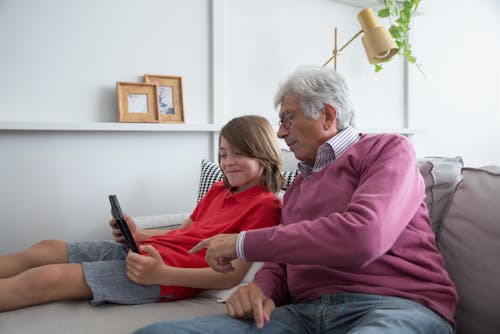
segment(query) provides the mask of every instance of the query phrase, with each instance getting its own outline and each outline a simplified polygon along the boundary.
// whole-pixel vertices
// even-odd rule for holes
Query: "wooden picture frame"
[[[116,85],[119,122],[159,122],[158,114],[157,93],[157,88],[155,84],[145,83],[117,82]]]
[[[144,81],[147,83],[152,83],[156,85],[157,91],[157,100],[158,116],[159,122],[168,123],[184,123],[183,99],[182,86],[182,77],[178,76],[173,76],[149,74],[144,74]]]

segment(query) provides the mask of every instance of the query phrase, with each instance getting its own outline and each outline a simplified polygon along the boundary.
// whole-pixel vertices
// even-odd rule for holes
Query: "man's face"
[[[282,121],[277,133],[278,137],[284,139],[286,143],[297,159],[313,164],[315,160],[318,148],[329,139],[324,124],[325,116],[322,111],[317,120],[304,116],[299,101],[299,96],[295,94],[288,94],[283,97],[279,113],[280,120]],[[290,122],[286,119],[289,118]]]

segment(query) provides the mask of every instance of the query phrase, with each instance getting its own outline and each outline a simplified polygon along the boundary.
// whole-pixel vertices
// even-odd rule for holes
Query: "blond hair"
[[[246,156],[250,158],[256,159],[263,168],[263,172],[260,178],[260,183],[267,191],[275,193],[279,190],[283,182],[283,178],[281,174],[281,155],[276,136],[270,123],[266,118],[255,115],[248,115],[235,118],[231,120],[221,129],[219,137],[219,146],[222,136],[232,146]],[[226,187],[231,187],[228,180],[224,174],[223,180]],[[220,154],[219,156],[219,165],[220,163]]]

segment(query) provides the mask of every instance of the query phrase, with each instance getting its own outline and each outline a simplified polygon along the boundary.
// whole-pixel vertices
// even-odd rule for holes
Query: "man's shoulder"
[[[408,139],[404,136],[399,134],[391,133],[382,133],[378,134],[360,134],[360,140],[352,146],[362,150],[365,149],[371,150],[378,149],[382,150],[388,146],[404,146],[411,147],[411,144]]]
[[[414,155],[413,146],[407,138],[399,134],[387,133],[382,133],[380,134],[361,134],[360,139],[349,148],[341,157],[343,161],[349,161],[350,164],[354,166],[362,166],[357,163],[371,165],[376,160],[380,159],[382,157],[389,157]]]
[[[394,133],[385,133],[369,134],[363,133],[360,135],[360,139],[358,142],[370,143],[371,142],[392,142],[407,141],[406,137],[400,134]]]

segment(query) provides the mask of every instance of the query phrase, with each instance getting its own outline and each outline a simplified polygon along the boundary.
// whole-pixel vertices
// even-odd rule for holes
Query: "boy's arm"
[[[148,285],[154,284],[161,285],[180,286],[203,289],[225,289],[230,288],[238,284],[244,277],[252,263],[234,260],[233,267],[236,269],[232,272],[224,274],[218,273],[209,267],[203,268],[181,268],[164,265],[161,256],[156,249],[150,245],[144,245],[139,248],[150,255],[141,255],[130,252],[126,259],[127,265],[127,276],[134,282],[139,284]]]
[[[133,236],[136,241],[141,242],[152,236],[161,235],[167,233],[174,229],[138,229],[135,222],[129,215],[125,214],[124,217]],[[109,220],[109,224],[112,229],[112,233],[114,238],[116,242],[124,243],[124,238],[117,226],[114,219]],[[177,229],[184,229],[188,227],[193,221],[189,218],[183,222]]]
[[[162,235],[176,229],[184,229],[188,227],[192,222],[192,221],[189,217],[187,220],[182,223],[182,224],[175,228],[167,229],[137,229],[133,232],[134,236],[134,237],[137,241],[141,242],[152,236],[161,235]],[[129,225],[130,227],[130,222]]]
[[[230,273],[225,274],[217,273],[211,267],[199,268],[187,268],[167,267],[166,274],[166,284],[161,284],[163,285],[182,286],[203,289],[227,289],[239,284],[248,271],[252,263],[248,262],[244,262],[234,259],[233,264],[235,271]]]

